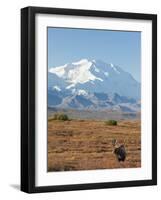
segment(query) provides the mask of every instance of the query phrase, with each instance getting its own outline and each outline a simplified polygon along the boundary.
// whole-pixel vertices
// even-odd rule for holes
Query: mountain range
[[[134,78],[130,73],[126,72],[120,67],[113,64],[108,64],[100,60],[81,59],[81,60],[76,62],[65,64],[66,65],[50,68],[48,71],[48,107],[66,108],[82,110],[86,109],[97,110],[102,110],[106,109],[113,110],[117,110],[125,112],[135,112],[140,111],[140,83],[134,79]]]

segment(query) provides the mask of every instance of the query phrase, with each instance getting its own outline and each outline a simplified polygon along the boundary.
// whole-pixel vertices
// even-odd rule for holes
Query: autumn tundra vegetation
[[[126,120],[113,120],[75,119],[71,119],[67,114],[61,113],[56,113],[48,118],[48,171],[63,171],[102,169],[127,168],[134,168],[141,167],[141,130],[140,119]]]

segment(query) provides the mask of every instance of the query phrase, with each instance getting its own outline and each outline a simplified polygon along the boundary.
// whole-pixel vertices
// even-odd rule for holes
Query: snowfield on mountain
[[[50,107],[82,109],[97,109],[95,110],[104,109],[125,110],[129,112],[135,112],[140,110],[140,83],[134,79],[134,78],[130,73],[126,72],[120,67],[113,64],[108,64],[100,60],[95,60],[81,59],[80,61],[69,63],[62,66],[58,66],[50,68],[48,72],[48,106]]]

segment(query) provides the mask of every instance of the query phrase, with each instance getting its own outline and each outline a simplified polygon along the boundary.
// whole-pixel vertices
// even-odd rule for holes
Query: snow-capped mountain
[[[83,59],[79,61],[71,63],[56,67],[50,68],[48,74],[48,104],[52,106],[62,107],[67,108],[77,108],[79,109],[90,108],[94,109],[115,107],[116,105],[124,108],[126,105],[130,110],[129,106],[134,108],[131,110],[136,110],[137,105],[133,106],[132,104],[136,104],[140,99],[140,83],[135,80],[130,73],[126,72],[119,67],[113,64],[106,64],[105,62],[98,60],[91,60]]]

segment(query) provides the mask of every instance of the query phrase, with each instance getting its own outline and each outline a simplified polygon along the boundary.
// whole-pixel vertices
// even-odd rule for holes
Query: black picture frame
[[[21,8],[21,190],[28,193],[47,192],[53,192],[73,190],[98,189],[123,187],[140,186],[157,185],[157,15],[151,14],[128,13],[103,11],[89,10],[64,9],[58,8],[31,7]],[[43,186],[39,187],[35,186],[35,119],[35,41],[36,37],[35,32],[35,14],[53,14],[66,15],[81,16],[117,18],[127,19],[150,20],[152,21],[152,179],[148,180],[128,181],[95,183],[70,185],[48,186]]]

